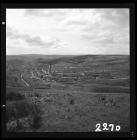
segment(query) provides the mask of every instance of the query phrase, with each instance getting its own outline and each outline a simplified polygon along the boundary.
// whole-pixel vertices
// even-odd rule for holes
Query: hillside
[[[130,79],[129,74],[129,55],[95,55],[65,56],[61,55],[57,56],[43,55],[19,55],[17,56],[7,56],[6,63],[6,76],[7,104],[9,104],[9,107],[8,111],[9,115],[7,123],[8,127],[8,131],[23,131],[30,132],[28,131],[45,132],[57,132],[61,131],[74,132],[76,131],[81,132],[94,131],[96,123],[101,122],[106,122],[121,125],[121,131],[129,131],[129,96],[130,90],[129,83]],[[32,128],[32,124],[27,120],[23,123],[24,119],[29,119],[31,115],[34,120],[36,114],[34,113],[30,114],[29,110],[25,115],[21,116],[12,115],[14,114],[12,109],[17,106],[24,107],[24,101],[27,106],[27,103],[31,103],[40,107],[41,114],[40,115],[40,123],[37,128]],[[18,129],[17,121],[15,117],[20,118],[20,122],[22,127]],[[12,118],[13,116],[16,126],[13,130],[13,127],[10,123],[13,122]],[[18,102],[17,100],[22,100],[22,102]],[[10,104],[15,106],[12,108]],[[30,104],[29,107],[26,108],[31,108]]]

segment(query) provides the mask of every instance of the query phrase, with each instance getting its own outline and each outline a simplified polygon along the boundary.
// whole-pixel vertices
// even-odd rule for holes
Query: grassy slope
[[[43,118],[42,123],[43,125],[36,131],[43,132],[90,132],[95,130],[95,127],[96,123],[112,123],[115,125],[120,125],[121,127],[121,131],[129,131],[129,94],[118,94],[120,93],[114,94],[109,94],[103,93],[103,94],[78,91],[71,91],[49,90],[45,91],[39,90],[38,93],[40,93],[42,99],[44,99],[40,102],[43,104],[42,107],[44,113],[42,117]],[[50,95],[46,94],[50,92]],[[104,101],[103,97],[105,97]]]

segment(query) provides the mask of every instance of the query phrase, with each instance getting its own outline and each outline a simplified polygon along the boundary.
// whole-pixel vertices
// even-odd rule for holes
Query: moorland
[[[130,126],[129,122],[130,106],[130,92],[129,61],[129,55],[37,55],[31,54],[29,55],[7,55],[6,58],[6,127],[8,132],[42,132],[94,132],[96,123],[105,123],[118,125],[122,126],[120,131],[129,131]]]

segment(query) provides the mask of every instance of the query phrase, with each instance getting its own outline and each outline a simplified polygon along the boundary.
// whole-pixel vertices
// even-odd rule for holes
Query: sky
[[[109,8],[103,9],[99,8],[95,9],[72,8],[68,9],[49,9],[6,9],[6,55],[32,54],[63,55],[100,54],[129,54],[129,9],[125,8]]]

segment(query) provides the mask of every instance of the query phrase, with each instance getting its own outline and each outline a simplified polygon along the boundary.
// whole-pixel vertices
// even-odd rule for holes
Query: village
[[[46,65],[46,67],[42,68],[42,67],[37,69],[36,67],[33,71],[30,72],[31,74],[30,78],[33,80],[33,79],[37,80],[41,80],[45,82],[45,83],[48,82],[56,82],[71,83],[75,82],[80,81],[91,79],[95,80],[102,79],[114,79],[117,78],[108,73],[104,71],[100,72],[90,71],[82,71],[81,69],[78,71],[76,71],[73,69],[78,67],[72,67],[74,68],[69,67],[69,71],[67,68],[67,70],[63,70],[61,71],[54,68],[55,69],[52,69],[52,65]]]

